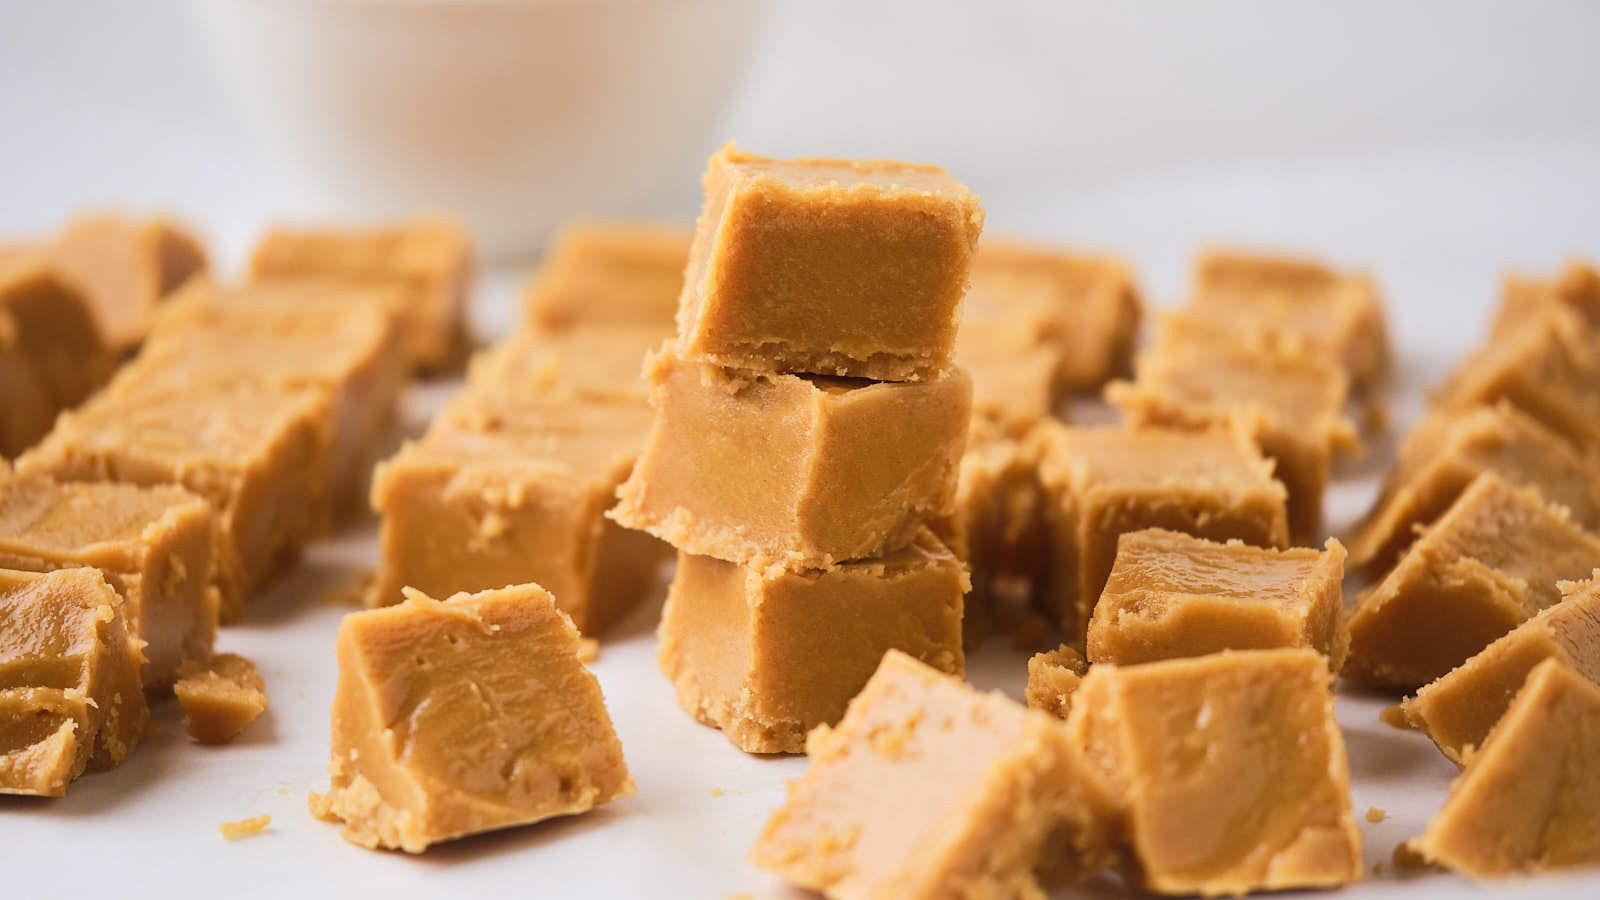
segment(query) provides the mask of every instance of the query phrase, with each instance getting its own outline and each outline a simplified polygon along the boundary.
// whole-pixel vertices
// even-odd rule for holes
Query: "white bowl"
[[[737,76],[761,9],[757,0],[193,0],[197,23],[249,126],[315,190],[329,215],[371,217],[433,212],[457,215],[472,226],[484,252],[494,258],[531,253],[567,218],[589,215],[650,214],[672,199],[693,195],[704,156],[721,140],[709,134]]]

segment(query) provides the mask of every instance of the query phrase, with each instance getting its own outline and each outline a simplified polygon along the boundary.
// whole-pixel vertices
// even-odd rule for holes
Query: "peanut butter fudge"
[[[472,359],[463,395],[521,393],[542,403],[554,397],[577,403],[630,404],[642,409],[648,405],[649,386],[641,377],[646,356],[661,344],[667,333],[655,328],[618,326],[613,328],[580,328],[544,333],[525,330],[514,333]],[[641,437],[649,431],[647,423]]]
[[[620,327],[649,329],[665,335],[672,331],[693,233],[688,227],[663,223],[585,222],[568,225],[556,238],[537,278],[530,285],[524,300],[526,319],[532,330],[545,334],[573,329],[604,330]]]
[[[955,354],[955,363],[971,377],[973,389],[972,410],[972,438],[1021,436],[1036,423],[1052,414],[1056,406],[1057,391],[1055,385],[1059,356],[1055,349],[1040,342],[1032,332],[1003,313],[989,313],[969,307],[964,317]]]
[[[586,811],[634,790],[596,678],[579,663],[579,634],[548,593],[536,585],[520,585],[437,601],[414,589],[402,605],[346,615],[338,634],[339,682],[332,710],[331,790],[310,796],[311,810],[321,819],[344,822],[343,836],[357,845],[419,853],[437,842]]]
[[[97,568],[123,599],[124,616],[131,636],[144,643],[143,681],[148,688],[169,685],[182,660],[209,656],[216,631],[219,601],[211,584],[215,535],[212,507],[195,494],[175,486],[148,487],[110,483],[62,483],[44,476],[0,473],[0,567],[37,572],[85,566]]]
[[[1345,548],[1333,539],[1323,552],[1302,548],[1279,550],[1248,546],[1238,541],[1217,543],[1157,528],[1122,534],[1113,568],[1088,624],[1087,657],[1093,663],[1131,664],[1235,650],[1307,647],[1322,653],[1334,673],[1341,668],[1350,639],[1343,618],[1341,585],[1344,571]]]
[[[952,548],[969,564],[973,588],[967,597],[963,624],[966,646],[977,646],[992,628],[1000,626],[1007,610],[1000,608],[1010,593],[1026,593],[1044,554],[1044,538],[1034,462],[1020,441],[1005,439],[976,440],[961,460],[956,495],[956,512],[948,528]]]
[[[1559,275],[1551,278],[1535,277],[1512,273],[1505,279],[1501,303],[1490,334],[1500,335],[1512,332],[1523,322],[1551,306],[1567,306],[1588,321],[1591,326],[1600,328],[1600,272],[1587,262],[1575,260],[1568,263]]]
[[[1343,673],[1346,678],[1368,685],[1412,690],[1442,676],[1533,615],[1561,600],[1556,582],[1586,577],[1600,564],[1600,538],[1579,529],[1563,508],[1551,505],[1533,488],[1515,488],[1491,473],[1479,477],[1423,535],[1383,580],[1363,594],[1350,621],[1351,647]]]
[[[361,284],[399,287],[407,293],[400,326],[402,343],[415,366],[431,372],[455,363],[466,342],[465,299],[473,265],[468,235],[455,225],[436,221],[418,221],[394,226],[340,229],[274,228],[257,244],[249,266],[252,280],[326,278]]]
[[[771,816],[749,859],[790,882],[836,898],[1037,897],[1049,885],[1082,879],[1108,866],[1113,856],[1098,817],[1104,803],[1092,790],[1086,761],[1062,724],[1039,712],[1027,710],[997,693],[983,694],[900,653],[891,650],[836,727],[818,727],[806,741],[811,765],[804,777],[789,784],[787,802]]]
[[[1330,887],[1362,880],[1361,836],[1352,813],[1344,741],[1334,715],[1332,676],[1322,655],[1308,649],[1235,651],[1133,666],[1093,665],[1074,698],[1067,726],[1084,745],[1132,855],[1131,880],[1144,889],[1164,894],[1241,895],[1251,891]]]
[[[948,370],[972,260],[985,217],[978,198],[938,167],[887,161],[808,159],[781,161],[744,153],[730,144],[712,156],[704,178],[705,200],[690,254],[677,317],[680,355],[697,361],[766,372],[797,372],[887,380],[925,380]]]
[[[149,715],[139,673],[142,660],[138,644],[127,631],[121,598],[94,568],[72,568],[42,574],[0,569],[0,668],[4,673],[0,694],[0,793],[63,797],[70,782],[86,771],[113,768],[126,757],[143,733]]]
[[[198,742],[208,744],[226,743],[234,738],[259,717],[268,707],[264,681],[251,661],[235,654],[224,653],[206,658],[186,660],[179,670],[174,692],[184,710],[186,731]]]
[[[1403,704],[1407,718],[1419,724],[1449,758],[1461,765],[1483,742],[1533,668],[1546,659],[1557,659],[1581,675],[1600,684],[1600,570],[1587,582],[1561,584],[1564,599],[1527,620],[1442,677],[1425,686]]]
[[[953,514],[955,479],[969,424],[971,384],[960,370],[918,383],[877,383],[835,378],[737,372],[689,361],[663,350],[645,364],[657,417],[647,446],[610,515],[625,526],[650,532],[683,551],[751,565],[811,568],[888,553],[910,542],[926,518]]]
[[[53,269],[84,295],[103,339],[112,350],[122,351],[143,341],[161,301],[192,276],[207,270],[207,258],[203,246],[193,235],[166,219],[131,220],[117,215],[92,215],[74,220],[43,252]]]
[[[818,570],[755,569],[681,551],[661,622],[659,659],[662,670],[676,686],[680,706],[700,721],[723,730],[738,747],[752,753],[801,752],[809,729],[838,721],[849,701],[867,681],[887,649],[898,649],[944,672],[960,675],[965,670],[961,641],[962,597],[968,586],[964,565],[926,528],[912,544],[881,558],[849,562]]]
[[[1048,553],[1042,597],[1070,644],[1082,647],[1092,609],[1111,571],[1120,535],[1146,528],[1163,528],[1221,541],[1236,539],[1258,546],[1285,548],[1289,540],[1284,487],[1271,477],[1271,466],[1244,433],[1238,430],[1194,431],[1153,428],[1069,427],[1048,422],[1029,437],[1030,449],[1037,460]]]
[[[1552,658],[1535,667],[1498,724],[1451,787],[1449,797],[1421,835],[1405,845],[1426,860],[1474,878],[1485,879],[1600,863],[1600,774],[1593,765],[1600,756],[1600,687]]]
[[[5,401],[0,408],[0,456],[15,456],[44,436],[58,412],[76,405],[108,378],[116,362],[98,332],[82,294],[37,259],[0,269],[0,385]]]
[[[1062,645],[1056,649],[1035,654],[1028,660],[1028,676],[1025,692],[1028,707],[1042,711],[1065,720],[1070,712],[1072,699],[1088,670],[1089,664],[1082,655],[1068,645]]]

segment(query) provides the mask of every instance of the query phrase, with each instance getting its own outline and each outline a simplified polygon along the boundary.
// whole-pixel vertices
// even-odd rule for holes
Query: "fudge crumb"
[[[1428,861],[1407,841],[1396,845],[1392,855],[1392,862],[1397,872],[1414,872],[1431,867]]]
[[[193,739],[204,744],[218,744],[230,741],[261,715],[268,706],[263,680],[250,660],[236,654],[222,653],[203,661],[186,660],[180,665],[174,691],[184,711],[186,728]]]
[[[1373,806],[1366,811],[1365,818],[1370,823],[1378,823],[1383,821],[1388,818],[1388,812],[1380,808]]]
[[[230,841],[240,840],[260,833],[271,824],[271,815],[260,815],[242,820],[219,823],[218,829],[224,839]]]
[[[578,658],[580,662],[587,664],[595,661],[598,656],[599,645],[597,640],[590,638],[580,637],[579,642]]]
[[[1380,722],[1394,728],[1402,730],[1415,730],[1416,726],[1411,721],[1401,704],[1396,704],[1384,708],[1379,715]]]
[[[720,788],[711,788],[708,794],[712,797],[721,797],[726,793],[724,789]]]

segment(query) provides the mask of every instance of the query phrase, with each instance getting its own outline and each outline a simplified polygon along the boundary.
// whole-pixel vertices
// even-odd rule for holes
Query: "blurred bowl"
[[[484,253],[497,258],[533,253],[562,221],[577,216],[659,213],[672,200],[695,196],[704,157],[718,142],[709,134],[733,87],[762,8],[756,0],[193,0],[196,21],[249,126],[315,190],[328,215],[374,217],[436,212],[458,216],[471,225]]]

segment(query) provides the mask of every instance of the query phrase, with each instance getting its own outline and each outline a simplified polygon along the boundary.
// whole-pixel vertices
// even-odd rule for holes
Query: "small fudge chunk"
[[[855,561],[820,570],[754,569],[708,557],[681,552],[660,625],[659,661],[664,674],[675,684],[680,705],[701,722],[724,731],[735,745],[751,753],[801,752],[809,729],[838,721],[851,697],[865,684],[887,649],[898,649],[944,672],[960,675],[965,670],[961,639],[962,597],[968,584],[964,567],[932,533],[924,529],[913,544],[880,559]]]
[[[527,584],[437,600],[412,590],[402,605],[346,615],[338,632],[339,681],[332,710],[331,790],[310,798],[314,815],[344,822],[343,836],[355,844],[419,853],[438,842],[584,811],[634,791],[597,679],[579,663],[580,638],[571,621],[539,586]]]
[[[947,527],[951,547],[969,564],[973,588],[966,599],[963,627],[966,646],[976,646],[993,630],[1001,626],[1008,610],[1001,608],[1015,587],[1021,592],[1034,575],[1044,554],[1039,497],[1034,475],[1034,465],[1020,441],[1000,438],[976,441],[962,458],[959,470],[955,514]]]
[[[781,161],[743,153],[730,144],[712,156],[704,179],[705,199],[686,270],[677,318],[680,354],[693,360],[759,371],[798,372],[888,380],[923,380],[941,375],[949,366],[972,260],[985,217],[978,198],[938,167],[887,161],[805,159]]]
[[[1595,327],[1600,327],[1600,271],[1587,262],[1576,260],[1568,263],[1559,275],[1551,278],[1533,277],[1515,273],[1508,275],[1505,279],[1501,302],[1491,333],[1495,336],[1512,332],[1523,322],[1551,306],[1568,306]]]
[[[0,473],[0,567],[39,572],[84,566],[97,568],[123,598],[126,623],[131,636],[144,643],[143,681],[148,688],[170,684],[182,659],[209,657],[217,628],[218,599],[211,585],[215,536],[214,518],[210,505],[191,492],[175,486],[144,486],[110,483],[65,483],[43,476]]]
[[[835,898],[1036,897],[1047,885],[1085,879],[1114,861],[1086,761],[1062,724],[995,693],[984,694],[903,654],[891,650],[836,727],[819,727],[806,740],[810,766],[803,778],[789,783],[787,802],[772,815],[750,854],[750,860],[791,882]]]
[[[1515,488],[1491,473],[1479,477],[1441,518],[1425,532],[1384,580],[1363,594],[1350,621],[1351,644],[1343,675],[1365,685],[1412,690],[1439,678],[1536,613],[1560,601],[1558,581],[1587,577],[1600,563],[1600,538],[1581,530],[1562,508],[1549,504],[1533,488]]]
[[[878,556],[908,544],[926,519],[952,514],[957,473],[969,425],[971,383],[960,370],[920,383],[892,383],[734,371],[688,361],[664,351],[652,356],[646,366],[656,417],[649,441],[611,516],[625,526],[650,532],[684,551],[755,566],[824,567],[840,561]]]
[[[455,363],[467,340],[465,315],[466,295],[473,265],[469,238],[460,228],[443,222],[421,221],[384,227],[337,229],[274,228],[257,244],[250,262],[250,277],[257,282],[285,278],[324,278],[360,284],[399,287],[407,297],[401,310],[401,340],[412,363],[423,370],[436,370]]]
[[[1112,569],[1120,535],[1154,526],[1220,541],[1238,539],[1255,546],[1286,547],[1289,539],[1284,487],[1271,476],[1271,466],[1245,434],[1238,430],[1200,431],[1106,427],[1069,427],[1048,423],[1029,438],[1037,460],[1048,549],[1043,598],[1071,645],[1082,646],[1092,609]]]
[[[181,227],[165,219],[131,220],[117,215],[93,215],[74,220],[44,251],[53,269],[85,296],[103,340],[116,351],[140,344],[149,330],[161,302],[192,276],[207,270],[207,255],[201,242]]]
[[[0,793],[62,797],[70,782],[87,770],[110,769],[120,763],[137,743],[149,718],[139,672],[142,660],[138,644],[128,633],[120,597],[97,571],[86,567],[39,573],[0,569],[0,724]]]
[[[1581,583],[1563,583],[1564,599],[1513,629],[1452,671],[1420,689],[1416,696],[1404,702],[1407,718],[1417,723],[1452,761],[1463,764],[1474,748],[1481,745],[1533,668],[1546,659],[1556,659],[1592,681],[1600,684],[1600,570],[1592,579]]]
[[[1132,664],[1181,657],[1201,656],[1219,651],[1306,647],[1326,656],[1331,671],[1339,672],[1350,640],[1343,616],[1341,585],[1346,551],[1333,539],[1323,552],[1302,548],[1281,550],[1252,547],[1237,541],[1218,543],[1159,529],[1122,534],[1112,571],[1093,613],[1087,635],[1088,659],[1094,663]]]
[[[540,272],[525,292],[525,320],[535,332],[546,334],[574,329],[599,330],[627,327],[651,329],[666,334],[672,332],[693,234],[692,230],[674,223],[586,222],[569,225],[557,236]]]
[[[1600,756],[1600,687],[1552,658],[1535,667],[1499,722],[1453,784],[1447,800],[1422,833],[1406,845],[1426,860],[1474,878],[1484,879],[1600,863],[1600,774],[1593,765]]]
[[[1089,669],[1089,664],[1082,655],[1068,645],[1062,645],[1055,650],[1043,651],[1032,656],[1028,662],[1028,676],[1025,692],[1028,707],[1040,710],[1065,720],[1070,712],[1072,699]]]
[[[1512,484],[1537,487],[1545,498],[1568,509],[1576,521],[1587,528],[1600,527],[1600,461],[1575,449],[1570,443],[1508,403],[1459,410],[1436,410],[1407,437],[1398,462],[1372,511],[1353,533],[1350,545],[1353,564],[1376,571],[1387,568],[1415,538],[1419,527],[1437,519],[1478,475],[1491,471]]]
[[[0,397],[0,456],[14,457],[48,433],[56,414],[79,403],[110,376],[116,360],[99,334],[83,295],[41,262],[34,259],[0,268]]]
[[[188,660],[180,667],[174,691],[185,713],[185,726],[191,737],[203,744],[217,744],[229,742],[259,717],[268,707],[264,681],[250,660],[236,654],[224,653],[201,660]]]
[[[1074,699],[1068,725],[1088,751],[1132,853],[1134,882],[1162,894],[1241,895],[1251,891],[1330,887],[1362,879],[1361,837],[1352,811],[1344,740],[1335,719],[1331,674],[1322,655],[1304,648],[1238,651],[1124,667],[1096,665],[1091,667]]]

